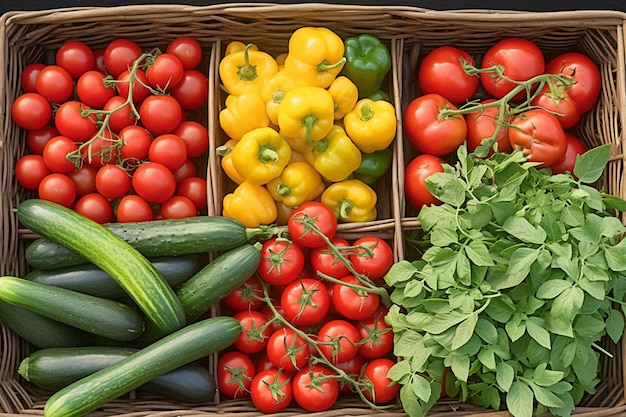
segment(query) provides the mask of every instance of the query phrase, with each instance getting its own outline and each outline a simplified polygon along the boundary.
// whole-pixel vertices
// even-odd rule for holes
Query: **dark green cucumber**
[[[118,362],[79,380],[58,391],[47,400],[44,409],[44,417],[81,417],[96,409],[102,405],[135,389],[158,376],[201,358],[231,346],[241,333],[241,326],[235,318],[223,316],[211,318],[189,325],[165,337],[145,348]]]
[[[18,219],[25,227],[74,251],[81,254],[89,261],[108,273],[125,291],[145,314],[146,318],[164,332],[169,333],[185,325],[185,315],[181,304],[173,290],[144,256],[122,239],[98,223],[70,209],[55,203],[38,199],[28,199],[18,205],[17,211]]]
[[[218,216],[199,216],[183,219],[173,219],[131,223],[112,223],[104,225],[105,228],[121,238],[147,257],[170,256],[228,250],[239,246],[262,233],[262,229],[249,229],[235,219]],[[25,260],[36,269],[49,269],[85,263],[85,258],[77,251],[73,251],[49,239],[42,238],[36,240],[29,245],[25,252]]]
[[[56,286],[104,298],[120,298],[127,295],[121,286],[108,274],[92,263],[53,269],[35,270],[26,275],[25,279],[43,284]],[[196,255],[182,255],[153,258],[149,260],[159,273],[172,288],[176,288],[200,270],[202,265]]]
[[[106,338],[123,341],[135,339],[140,336],[144,329],[144,320],[134,309],[118,301],[96,297],[63,288],[45,285],[14,277],[6,276],[0,276],[0,299],[13,305],[24,308],[48,318]]]
[[[137,352],[138,349],[91,346],[90,347],[41,349],[34,352],[22,360],[17,371],[28,381],[39,387],[53,391],[57,391],[74,382],[106,367],[114,364]],[[216,391],[216,384],[213,375],[203,366],[197,363],[189,363],[167,373],[156,377],[138,388],[138,390],[154,393],[179,401],[193,403],[212,401]]]

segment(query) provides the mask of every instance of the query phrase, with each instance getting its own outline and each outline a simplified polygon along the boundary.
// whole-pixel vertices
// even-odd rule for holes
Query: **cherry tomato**
[[[106,198],[115,199],[120,198],[129,193],[131,186],[131,178],[125,170],[119,166],[112,164],[107,164],[98,169],[95,180],[97,191]]]
[[[88,116],[83,116],[82,112],[90,110],[89,106],[77,101],[70,100],[60,105],[56,111],[54,121],[56,127],[60,134],[68,137],[76,142],[84,142],[92,138],[98,129],[96,122],[96,116],[92,114]]]
[[[320,247],[327,244],[320,233],[330,239],[335,236],[337,227],[337,220],[331,209],[320,202],[314,201],[310,201],[302,204],[295,209],[289,217],[287,227],[293,241],[297,244],[303,247],[310,248]],[[311,224],[317,228],[319,233],[311,229]]]
[[[96,167],[101,167],[108,164],[115,164],[117,160],[118,149],[116,141],[113,137],[112,133],[106,128],[101,135],[92,140],[90,147],[85,147],[85,153],[82,157],[90,164]]]
[[[283,370],[277,369],[272,369],[260,372],[253,379],[250,389],[252,402],[257,409],[264,413],[277,413],[282,411],[288,407],[293,398],[293,390],[290,377]]]
[[[188,110],[197,110],[207,105],[208,97],[208,92],[209,86],[207,77],[201,72],[196,70],[185,70],[182,79],[175,87],[171,89],[171,94],[180,104],[183,109]]]
[[[59,135],[58,130],[54,126],[50,125],[46,125],[40,129],[34,130],[29,130],[27,133],[27,138],[26,138],[28,147],[32,153],[42,155],[44,146],[51,138]]]
[[[111,131],[119,134],[125,127],[134,126],[137,121],[135,114],[132,111],[131,107],[122,96],[116,95],[109,99],[103,107],[102,111],[112,112],[109,118],[108,126]]]
[[[187,158],[184,162],[182,166],[172,172],[176,181],[177,187],[186,179],[195,177],[197,174],[197,168],[195,162],[191,158]]]
[[[250,387],[253,379],[256,374],[255,365],[249,355],[242,352],[235,351],[231,351],[220,355],[217,364],[217,383],[219,391],[224,395],[234,398],[250,398]]]
[[[253,275],[241,286],[224,297],[223,301],[225,305],[234,311],[259,310],[264,304],[262,297],[264,296],[262,283],[256,275]]]
[[[345,318],[353,320],[362,320],[372,315],[378,308],[380,304],[380,299],[379,295],[365,290],[365,285],[358,280],[354,275],[348,275],[340,279],[343,283],[335,283],[332,292],[332,302],[335,310]],[[357,290],[353,287],[364,287],[364,290]]]
[[[76,92],[79,99],[87,105],[93,108],[101,109],[116,93],[115,89],[105,83],[105,79],[106,75],[96,70],[89,70],[81,75],[76,84]]]
[[[234,342],[234,346],[240,351],[245,353],[252,354],[260,352],[265,349],[269,338],[272,334],[273,330],[271,326],[267,325],[268,320],[265,314],[257,310],[239,311],[233,316],[241,325],[242,331],[238,339]]]
[[[286,285],[295,281],[304,269],[305,257],[301,248],[288,239],[273,237],[263,242],[260,255],[261,259],[257,268],[257,272],[261,279],[270,284],[275,285]]]
[[[90,193],[79,198],[76,202],[73,208],[76,212],[101,224],[107,223],[113,221],[114,217],[114,213],[113,208],[109,200],[100,194],[98,193]]]
[[[368,385],[368,389],[364,389],[363,393],[369,400],[376,404],[385,404],[394,400],[400,389],[400,385],[396,383],[387,377],[388,372],[395,363],[394,361],[388,358],[378,358],[367,362],[363,369],[362,376],[362,380]]]
[[[358,330],[351,322],[341,319],[327,321],[319,330],[317,340],[319,349],[327,360],[334,364],[347,361],[354,357],[358,352],[358,345],[360,338]]]
[[[149,221],[153,219],[153,212],[149,202],[137,195],[125,195],[119,202],[117,206],[116,215],[117,221],[121,223]]]
[[[556,115],[563,129],[568,129],[576,125],[580,119],[581,114],[576,104],[569,95],[567,90],[561,87],[556,86],[553,88],[546,84],[538,94],[531,102],[531,105],[540,107]]]
[[[310,326],[321,322],[326,316],[329,310],[330,304],[330,296],[323,282],[312,278],[300,278],[285,286],[282,293],[280,303],[283,309],[285,318],[290,322],[296,326]]]
[[[567,146],[565,154],[560,160],[552,164],[550,168],[553,174],[562,174],[568,172],[574,176],[573,171],[577,156],[581,155],[587,151],[587,146],[577,137],[570,133],[566,132]]]
[[[124,71],[133,66],[134,62],[139,59],[143,52],[140,46],[135,42],[129,39],[123,38],[116,38],[105,47],[103,61],[107,72],[116,78]]]
[[[176,191],[176,195],[186,197],[194,204],[196,211],[201,212],[207,209],[207,182],[205,179],[195,176],[186,178],[179,183]]]
[[[369,359],[378,358],[390,354],[393,350],[394,335],[391,326],[386,323],[385,318],[387,310],[382,304],[371,316],[357,322],[356,324],[361,340],[358,350],[360,356]]]
[[[297,404],[304,409],[310,412],[316,412],[325,411],[331,408],[337,401],[339,394],[339,383],[337,379],[331,376],[332,372],[326,367],[320,364],[317,364],[301,370],[293,376],[293,397]]]
[[[80,197],[84,195],[97,192],[96,183],[96,176],[99,169],[89,164],[82,164],[80,168],[74,170],[65,174],[71,178],[75,185],[76,189],[77,197]]]
[[[164,202],[174,195],[176,188],[176,181],[171,171],[166,167],[160,163],[148,161],[142,164],[134,171],[132,178],[132,186],[136,193],[147,201],[151,203],[159,204]]]
[[[152,140],[150,133],[144,128],[138,125],[130,125],[121,129],[118,134],[119,139],[123,142],[120,148],[120,155],[122,159],[127,161],[132,165],[136,164],[148,158],[149,151]]]
[[[561,74],[571,76],[574,82],[569,89],[566,90],[570,98],[575,102],[577,107],[582,114],[588,111],[593,107],[599,96],[601,87],[601,75],[598,66],[586,55],[579,52],[567,52],[550,60],[546,65],[545,72],[552,74]]]
[[[411,160],[405,169],[405,177],[404,190],[408,201],[418,212],[423,206],[430,205],[438,205],[442,203],[430,193],[425,184],[425,180],[431,175],[437,172],[444,172],[443,164],[444,160],[432,155],[422,154]]]
[[[160,135],[154,138],[150,144],[148,157],[151,161],[160,163],[172,171],[173,171],[181,167],[187,159],[187,150],[186,143],[177,135],[169,133]]]
[[[390,245],[384,240],[375,236],[363,236],[352,243],[356,248],[350,252],[349,259],[353,266],[355,271],[368,277],[373,280],[381,279],[387,272],[393,263],[393,251]]]
[[[78,79],[82,74],[92,69],[95,64],[95,56],[93,51],[88,45],[81,41],[77,40],[70,40],[63,43],[57,50],[55,56],[55,60],[56,64],[65,69],[74,79]]]
[[[38,195],[41,199],[54,202],[66,207],[71,207],[75,201],[76,195],[76,188],[72,180],[64,174],[60,173],[51,173],[42,179],[38,188]]]
[[[77,150],[78,149],[78,145],[68,137],[60,135],[52,138],[48,141],[43,150],[43,159],[50,171],[55,172],[66,173],[76,169],[76,165],[66,157],[68,154]]]
[[[159,212],[163,219],[183,218],[194,217],[197,215],[197,210],[195,204],[187,197],[178,195],[174,195],[160,205]]]
[[[25,67],[20,75],[20,84],[23,93],[36,93],[36,80],[39,73],[46,65],[42,63],[38,62],[36,63],[30,64]]]
[[[512,147],[517,150],[521,149],[530,162],[539,162],[539,168],[548,167],[562,158],[566,151],[567,147],[567,139],[564,131],[557,117],[552,114],[541,109],[531,109],[517,116],[512,120],[509,132],[509,136]]]
[[[94,64],[92,68],[93,69],[105,74],[109,74],[104,65],[104,56],[105,48],[99,48],[93,50],[94,58]]]
[[[41,155],[33,154],[27,154],[18,159],[15,165],[15,175],[18,182],[24,188],[31,190],[37,190],[42,180],[51,173],[50,169],[46,166],[44,159]]]
[[[439,94],[426,94],[413,99],[406,108],[404,116],[404,127],[407,139],[412,147],[422,153],[438,156],[446,155],[456,150],[465,140],[467,129],[466,122],[462,115],[456,114],[444,118],[440,117],[440,110],[456,110],[456,106]]]
[[[503,75],[506,79],[491,72],[482,72],[480,75],[481,83],[487,93],[496,98],[501,98],[515,88],[516,84],[508,80],[519,81],[517,82],[526,81],[536,76],[544,73],[545,67],[545,60],[543,54],[538,46],[531,41],[522,38],[513,37],[503,39],[495,44],[487,51],[483,57],[481,68],[484,69],[496,66],[500,67]],[[513,97],[514,102],[527,96],[527,91],[523,90]]]
[[[433,50],[426,55],[421,62],[418,72],[418,82],[422,94],[438,94],[444,97],[449,101],[456,104],[460,104],[464,103],[472,98],[478,89],[480,81],[479,77],[467,74],[464,68],[465,64],[475,65],[473,57],[465,51],[452,46],[441,46]]]
[[[157,56],[147,70],[146,75],[150,86],[159,90],[164,91],[172,89],[182,80],[184,70],[183,65],[179,58],[173,54],[164,53],[157,55]]]
[[[354,357],[347,361],[334,364],[335,367],[345,372],[346,376],[355,382],[359,379],[362,367],[365,363],[365,359],[361,355],[357,353]],[[344,378],[340,379],[340,393],[349,393],[354,391],[354,385]]]
[[[36,93],[24,93],[16,98],[12,103],[11,112],[12,118],[17,125],[28,130],[37,130],[42,128],[47,125],[51,118],[52,114],[52,106],[46,98],[40,94]]]
[[[269,358],[265,352],[262,352],[258,358],[257,359],[255,365],[255,369],[257,373],[266,370],[275,368],[274,366],[269,359]]]
[[[310,356],[310,350],[309,343],[300,335],[290,328],[285,327],[273,332],[268,341],[266,348],[268,357],[275,367],[288,371],[297,371],[304,368],[307,364]]]
[[[134,80],[132,80],[130,70],[126,69],[117,77],[118,82],[117,87],[118,94],[126,100],[128,100],[130,94],[132,94],[131,99],[133,103],[138,104],[142,103],[144,100],[152,94],[148,87],[149,83],[147,77],[146,72],[141,69],[136,69]],[[132,81],[132,92],[130,91],[131,87],[131,81]]]
[[[37,77],[36,84],[37,93],[39,93],[53,103],[60,104],[70,99],[74,91],[74,83],[72,78],[68,71],[61,67],[56,65],[48,65],[42,68]]]
[[[209,137],[207,128],[197,121],[187,120],[182,122],[176,127],[172,133],[184,140],[187,146],[187,154],[189,158],[196,158],[205,155],[209,146]]]
[[[184,69],[188,70],[196,68],[201,62],[203,55],[202,48],[199,42],[194,38],[187,36],[179,36],[171,41],[167,46],[165,53],[172,54],[179,58],[183,65]]]
[[[336,255],[328,245],[312,249],[309,255],[309,261],[313,269],[325,275],[338,279],[349,274],[348,266]],[[338,248],[351,246],[346,239],[335,237],[330,241]]]
[[[498,118],[500,106],[493,106],[491,107],[486,107],[476,112],[465,115],[467,130],[466,138],[468,150],[472,153],[479,146],[484,139],[495,137],[498,146],[497,148],[499,152],[510,153],[512,150],[508,135],[508,123],[511,117],[503,117],[501,121]],[[495,102],[494,98],[481,101],[480,105],[486,105]],[[488,152],[487,156],[493,155],[493,146]]]
[[[175,98],[167,95],[150,95],[141,104],[139,111],[141,123],[155,136],[171,133],[179,124],[183,119],[183,112],[181,106]]]

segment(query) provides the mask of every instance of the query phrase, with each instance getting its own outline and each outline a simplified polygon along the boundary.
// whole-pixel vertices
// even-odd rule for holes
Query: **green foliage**
[[[457,399],[489,408],[506,408],[516,417],[527,417],[547,411],[556,416],[568,416],[585,393],[593,393],[598,382],[600,350],[596,343],[605,335],[618,342],[624,330],[624,297],[626,290],[626,240],[620,240],[626,229],[615,214],[626,209],[625,201],[597,190],[590,185],[600,178],[609,158],[609,144],[593,149],[578,157],[574,171],[578,180],[569,175],[555,175],[526,163],[521,153],[495,154],[488,158],[479,158],[460,147],[456,166],[446,165],[444,173],[437,173],[428,178],[427,187],[444,204],[422,208],[418,217],[422,227],[420,239],[415,240],[422,257],[418,260],[397,262],[384,279],[392,288],[392,306],[386,318],[395,332],[395,353],[401,359],[388,375],[402,385],[400,397],[406,412],[412,417],[424,416],[440,396],[441,366],[449,367],[458,387]]]

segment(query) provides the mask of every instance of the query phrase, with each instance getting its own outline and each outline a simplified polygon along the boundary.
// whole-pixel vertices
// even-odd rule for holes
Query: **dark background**
[[[544,11],[590,9],[626,11],[626,0],[598,0],[594,1],[574,0],[550,1],[551,0],[537,1],[522,0],[510,1],[488,0],[365,0],[356,1],[344,0],[342,1],[327,1],[323,3],[351,4],[411,6],[437,10],[472,9],[489,9],[527,11]],[[168,4],[207,5],[219,3],[231,3],[234,1],[210,0],[179,1],[173,0],[166,1],[144,0],[129,1],[101,0],[97,1],[77,0],[0,0],[0,14],[10,10],[37,10],[66,7],[82,7],[151,4]],[[299,3],[298,1],[280,0],[267,0],[262,2],[254,1],[248,3]]]

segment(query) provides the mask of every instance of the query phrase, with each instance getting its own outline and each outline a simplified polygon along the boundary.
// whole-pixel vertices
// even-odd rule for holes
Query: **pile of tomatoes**
[[[528,161],[537,163],[539,168],[550,168],[553,174],[572,172],[576,156],[586,151],[586,145],[572,132],[582,115],[593,108],[601,91],[601,75],[598,67],[589,56],[579,52],[566,52],[547,60],[539,46],[529,40],[518,38],[505,38],[491,46],[478,64],[468,52],[453,46],[444,46],[433,49],[422,59],[416,76],[421,93],[409,103],[404,112],[404,127],[407,141],[419,154],[406,165],[405,194],[409,203],[418,210],[424,205],[437,204],[437,200],[428,191],[424,184],[425,179],[433,173],[443,171],[442,163],[465,142],[469,151],[474,151],[488,140],[489,151],[480,156],[490,156],[493,152],[496,144],[498,152],[522,151]]]
[[[382,238],[371,235],[363,236],[351,242],[335,236],[337,222],[331,210],[319,202],[308,202],[299,206],[290,216],[288,222],[289,237],[274,237],[264,242],[261,251],[261,260],[256,273],[243,286],[226,297],[222,302],[242,324],[242,333],[231,349],[220,355],[217,372],[218,387],[223,395],[234,398],[250,398],[258,410],[269,413],[282,411],[293,401],[307,411],[324,411],[333,406],[341,393],[359,393],[361,397],[376,405],[390,403],[397,395],[399,386],[391,383],[386,374],[395,363],[393,355],[393,332],[384,319],[387,311],[382,296],[386,291],[382,286],[382,278],[394,262],[392,249]]]
[[[197,161],[206,154],[209,142],[207,129],[203,124],[188,118],[188,114],[205,106],[208,99],[208,78],[198,69],[203,59],[203,48],[193,37],[181,36],[172,40],[162,52],[157,49],[146,52],[133,40],[117,37],[103,48],[95,49],[78,40],[66,41],[56,50],[54,64],[34,63],[26,66],[21,75],[22,94],[17,97],[12,105],[12,117],[16,124],[27,131],[28,153],[16,161],[15,174],[20,185],[38,193],[38,197],[64,205],[100,223],[111,222],[145,221],[157,218],[176,218],[194,216],[206,209],[206,180],[197,173]]]

